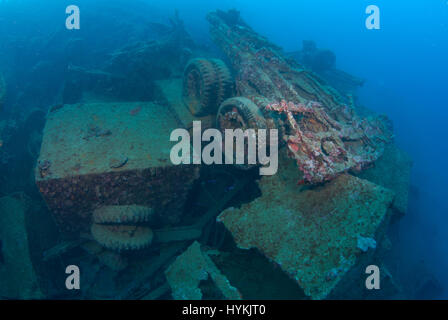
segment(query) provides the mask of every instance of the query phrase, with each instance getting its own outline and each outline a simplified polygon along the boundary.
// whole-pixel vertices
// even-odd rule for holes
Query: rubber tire
[[[263,114],[257,105],[249,99],[245,97],[234,97],[224,101],[221,105],[217,113],[216,126],[222,133],[226,128],[222,128],[220,121],[220,117],[226,113],[235,109],[239,114],[243,120],[249,127],[240,129],[266,129],[267,127],[265,118]],[[248,170],[258,165],[242,164],[235,164],[235,167],[242,170]]]
[[[220,103],[233,94],[233,79],[230,71],[223,61],[216,59],[195,58],[189,61],[184,71],[183,82],[183,96],[184,102],[194,116],[204,116],[216,113]]]
[[[210,61],[215,69],[216,75],[216,79],[217,77],[219,83],[217,97],[218,106],[224,101],[229,98],[231,98],[234,94],[234,81],[231,72],[227,66],[222,60],[218,59],[211,59]]]
[[[266,129],[266,122],[265,118],[263,114],[257,105],[249,99],[245,97],[233,97],[222,102],[217,113],[217,128],[222,131],[227,128],[221,128],[220,125],[219,118],[228,111],[233,110],[234,107],[241,116],[246,123],[252,123],[251,129]]]

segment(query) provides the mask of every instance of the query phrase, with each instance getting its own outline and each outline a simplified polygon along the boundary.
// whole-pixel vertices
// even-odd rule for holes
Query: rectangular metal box
[[[146,102],[144,103],[98,103],[66,105],[52,108],[49,113],[44,131],[40,155],[35,172],[36,183],[46,202],[53,213],[60,228],[65,231],[76,232],[89,229],[92,210],[99,206],[137,204],[153,207],[165,223],[174,223],[178,220],[188,192],[199,173],[199,167],[186,165],[176,166],[170,162],[170,151],[173,144],[170,140],[171,131],[182,126],[174,112],[166,106]]]

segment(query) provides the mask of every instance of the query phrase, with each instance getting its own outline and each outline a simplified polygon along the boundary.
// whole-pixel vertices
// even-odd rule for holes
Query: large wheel
[[[235,97],[226,100],[221,104],[217,114],[217,128],[223,132],[227,129],[242,129],[243,131],[247,129],[255,129],[258,134],[258,129],[267,129],[265,117],[257,105],[249,99],[244,97]],[[238,164],[237,167],[241,169],[249,169],[255,166],[247,164],[247,155],[248,149],[246,140],[246,144],[244,148],[246,164]],[[258,137],[257,142],[258,144]]]
[[[210,61],[215,69],[215,73],[218,80],[217,103],[217,107],[225,100],[233,96],[234,94],[234,83],[232,75],[228,67],[222,60],[218,59],[211,59]]]
[[[217,109],[221,102],[232,95],[233,91],[233,82],[231,74],[225,63],[217,59],[209,59],[197,58],[189,61],[184,71],[183,86],[183,98],[191,113],[196,116],[203,116],[216,113]]]
[[[266,122],[263,114],[257,105],[249,99],[244,97],[234,97],[224,101],[220,106],[217,115],[217,126],[220,130],[229,129],[235,129],[239,128],[244,130],[247,129],[266,129]]]

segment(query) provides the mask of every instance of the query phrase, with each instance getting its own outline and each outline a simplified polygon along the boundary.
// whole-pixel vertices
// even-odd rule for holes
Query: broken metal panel
[[[237,289],[230,284],[228,280],[221,272],[211,260],[206,251],[204,251],[199,243],[195,241],[185,252],[178,256],[171,266],[165,272],[168,283],[172,291],[172,295],[174,299],[191,300],[199,300],[203,298],[203,294],[199,288],[200,282],[210,278],[216,287],[226,299],[241,299],[241,295]]]
[[[44,132],[41,150],[35,174],[36,182],[42,195],[53,212],[60,227],[66,231],[79,231],[88,229],[92,210],[101,205],[118,205],[137,204],[153,208],[165,220],[169,222],[177,221],[188,192],[194,181],[198,176],[198,166],[174,166],[170,161],[170,149],[172,145],[169,139],[172,130],[183,126],[177,122],[176,117],[166,107],[152,103],[94,103],[86,104],[66,105],[49,113]]]
[[[239,209],[231,208],[224,211],[218,218],[232,234],[238,247],[244,249],[257,248],[269,259],[279,265],[281,269],[297,282],[307,295],[314,299],[324,299],[343,277],[345,273],[353,267],[362,251],[357,247],[360,236],[374,239],[379,228],[387,222],[387,210],[395,195],[389,190],[364,180],[345,174],[322,186],[299,192],[299,187],[285,189],[284,185],[291,185],[291,177],[284,175],[265,177],[258,182],[263,196],[243,206]]]

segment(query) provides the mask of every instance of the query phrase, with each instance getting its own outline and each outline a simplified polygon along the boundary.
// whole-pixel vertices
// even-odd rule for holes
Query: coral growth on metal
[[[375,148],[375,143],[364,133],[367,127],[363,128],[361,123],[348,125],[337,121],[328,116],[320,103],[310,101],[306,105],[302,103],[296,104],[283,100],[279,103],[267,104],[266,110],[278,112],[285,115],[289,133],[284,137],[291,155],[296,159],[298,165],[304,176],[304,181],[314,183],[331,179],[350,168],[359,171],[378,158],[382,149]],[[347,142],[357,141],[358,139],[365,143],[351,146]]]
[[[380,240],[388,222],[388,209],[392,202],[394,193],[387,189],[347,174],[343,174],[326,184],[298,193],[293,187],[295,168],[291,165],[281,174],[262,178],[258,183],[263,196],[243,205],[239,208],[228,208],[217,217],[231,233],[238,247],[242,249],[256,248],[271,261],[275,263],[287,274],[298,283],[307,295],[314,299],[324,299],[330,294],[347,274],[350,269],[358,263],[363,250],[358,247],[358,238],[362,237]]]
[[[332,179],[338,175],[351,169],[358,170],[362,169],[382,155],[384,144],[391,141],[392,136],[390,123],[384,117],[374,116],[362,118],[357,115],[352,97],[344,97],[314,74],[293,60],[285,58],[280,48],[271,43],[265,38],[259,35],[243,22],[236,11],[223,12],[218,11],[209,14],[207,18],[210,24],[212,38],[227,56],[236,72],[235,78],[238,95],[251,98],[263,111],[267,120],[278,117],[278,113],[282,114],[285,121],[284,136],[292,156],[296,159],[300,169],[304,173],[303,182],[317,183]]]
[[[67,105],[49,113],[44,131],[40,154],[36,168],[36,183],[48,206],[52,211],[61,230],[71,233],[90,230],[92,212],[100,206],[132,205],[136,204],[154,209],[167,224],[179,221],[188,192],[199,173],[198,168],[190,166],[175,166],[169,162],[170,143],[167,138],[172,130],[180,126],[174,114],[164,106],[152,103],[137,102],[135,103],[98,103]],[[132,110],[140,110],[137,114]]]

